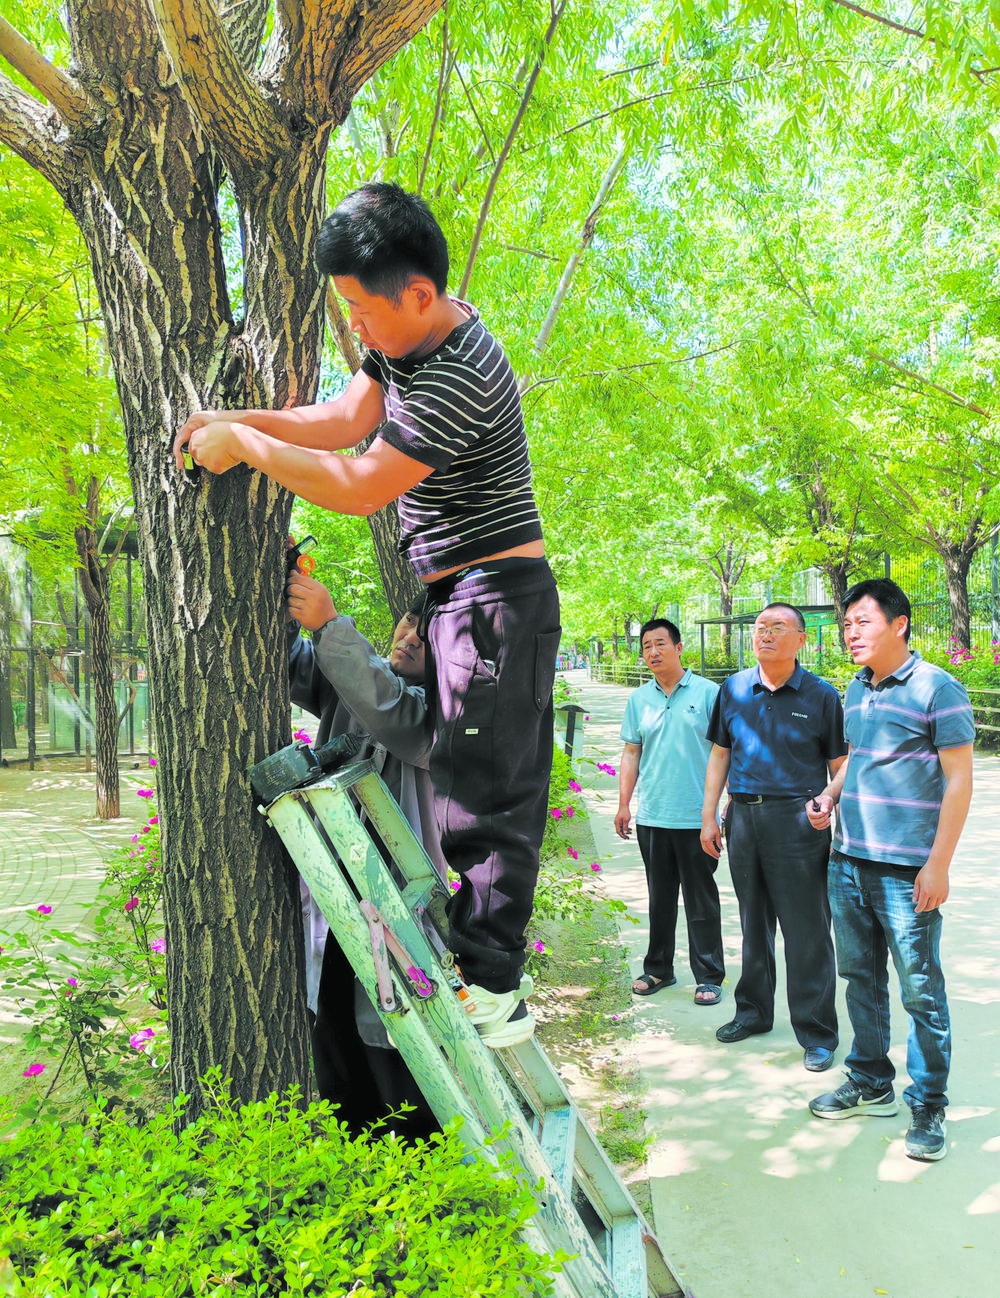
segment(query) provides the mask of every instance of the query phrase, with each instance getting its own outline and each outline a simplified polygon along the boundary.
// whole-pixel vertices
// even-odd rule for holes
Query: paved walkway
[[[780,990],[774,1031],[728,1047],[715,1041],[715,1028],[732,1016],[732,990],[739,976],[740,942],[738,911],[724,857],[719,869],[728,975],[723,1003],[711,1009],[694,1005],[682,911],[678,922],[678,986],[633,1004],[633,1054],[646,1086],[647,1131],[655,1138],[647,1163],[656,1231],[676,1270],[696,1298],[828,1298],[982,1298],[997,1292],[1000,1263],[1000,885],[997,868],[1000,757],[977,757],[974,806],[955,863],[942,945],[953,1021],[954,1049],[947,1159],[924,1165],[905,1158],[902,1138],[909,1116],[904,1106],[895,1118],[821,1122],[808,1115],[808,1098],[840,1084],[850,1028],[840,993],[842,1044],[834,1070],[819,1077],[805,1072]],[[642,924],[622,926],[633,972],[639,972],[648,934],[645,880],[637,846],[619,841],[611,825],[617,805],[617,780],[584,765],[586,796],[598,849],[607,854],[603,873],[607,890],[626,902]],[[587,709],[585,757],[619,766],[619,727],[628,689],[590,684],[583,672],[569,672]],[[905,1014],[894,999],[892,1055],[899,1074],[905,1074]]]
[[[48,764],[32,773],[25,768],[0,769],[0,933],[17,933],[28,923],[26,911],[42,903],[53,907],[52,926],[71,932],[87,921],[85,905],[96,897],[106,861],[146,820],[150,807],[133,791],[149,784],[149,772],[144,761],[138,770],[121,770],[121,818],[103,823],[95,817],[94,776],[57,769],[59,763]],[[15,1018],[0,979],[0,1043],[15,1031],[23,1031],[24,1022]]]

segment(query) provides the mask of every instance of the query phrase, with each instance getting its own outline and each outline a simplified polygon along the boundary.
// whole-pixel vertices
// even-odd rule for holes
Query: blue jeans
[[[910,1017],[906,1068],[912,1081],[903,1096],[909,1105],[945,1106],[951,1050],[950,1022],[939,952],[942,917],[939,909],[916,913],[913,902],[913,879],[894,872],[887,866],[832,852],[828,880],[840,976],[847,981],[847,1006],[855,1037],[845,1065],[853,1079],[882,1092],[892,1084],[896,1072],[889,1059],[890,1015],[887,956],[891,955],[899,980],[902,1003]]]

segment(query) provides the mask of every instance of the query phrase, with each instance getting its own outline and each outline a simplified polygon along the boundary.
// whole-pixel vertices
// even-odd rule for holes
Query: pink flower
[[[157,759],[154,757],[150,757],[148,764],[150,768],[156,768],[157,764]]]
[[[138,833],[131,835],[131,840],[133,843],[137,843],[139,837]]]
[[[453,891],[457,891],[460,889],[461,885],[460,881],[451,881],[449,886]]]
[[[559,819],[562,815],[562,811],[558,808],[551,808],[550,811],[550,815],[554,818]]]
[[[150,948],[152,952],[162,955],[166,953],[166,944],[164,939],[160,938],[153,938],[150,943]]]
[[[589,715],[585,715],[585,721],[589,721],[590,720],[590,716]]]
[[[532,945],[534,950],[542,954],[546,949],[544,943],[540,940],[536,940]]]
[[[144,1028],[131,1036],[129,1040],[130,1046],[135,1050],[140,1051],[146,1049],[149,1042],[155,1035],[155,1029],[151,1028]]]
[[[570,858],[571,856],[574,860],[578,859],[579,855],[578,851],[577,851],[571,847],[567,848]]]
[[[582,787],[579,783],[574,780],[570,780],[568,783],[568,786],[571,791],[578,793],[582,792]]]
[[[68,986],[72,988],[78,986],[78,979],[69,976],[66,980]]]
[[[601,865],[596,861],[590,862],[590,867],[593,872],[601,872]]]
[[[52,907],[44,904],[40,904],[37,908],[37,913],[44,915],[48,915],[52,913]]]
[[[306,744],[311,744],[311,739],[308,733],[301,729],[299,730],[293,731],[293,738]]]
[[[30,1078],[40,1076],[45,1070],[45,1064],[33,1063],[23,1072],[23,1077]]]
[[[136,791],[138,796],[142,798],[152,798],[155,794],[155,789],[151,788],[141,788]]]
[[[569,819],[575,814],[573,806],[568,806],[565,810],[565,814]]]
[[[127,914],[129,912],[139,905],[139,899],[134,896],[125,904],[124,909]]]
[[[150,818],[149,825],[158,825],[158,815],[154,815]]]

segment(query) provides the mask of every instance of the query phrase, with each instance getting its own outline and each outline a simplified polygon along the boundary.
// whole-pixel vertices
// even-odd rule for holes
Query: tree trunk
[[[7,36],[4,53],[50,102],[44,108],[9,81],[0,81],[0,134],[56,187],[80,226],[91,256],[121,405],[144,575],[162,846],[173,1084],[189,1098],[186,1121],[202,1109],[199,1078],[216,1065],[238,1099],[254,1100],[295,1083],[309,1091],[299,882],[279,840],[256,810],[246,768],[290,742],[290,706],[282,606],[291,494],[244,466],[191,483],[172,463],[172,436],[193,408],[289,407],[316,399],[325,297],[312,252],[324,211],[326,152],[331,128],[344,120],[355,91],[429,19],[441,0],[326,0],[314,6],[216,5],[189,0],[68,0],[66,12],[73,50],[72,70],[55,69]],[[244,318],[232,316],[218,204],[224,174],[231,185],[241,222]],[[261,41],[271,12],[275,19],[261,58]]]
[[[831,598],[834,606],[838,629],[839,646],[842,652],[847,652],[847,647],[844,632],[844,613],[843,602],[848,586],[848,577],[851,565],[848,561],[834,564],[821,564],[820,566],[830,585]]]
[[[968,552],[961,545],[942,548],[941,555],[944,566],[949,599],[952,634],[955,650],[971,651],[971,621],[968,591],[968,574],[973,554]]]
[[[99,820],[110,820],[120,816],[120,796],[117,745],[119,722],[115,695],[110,620],[110,593],[105,579],[101,597],[90,606],[93,701],[96,764],[96,810]]]
[[[174,469],[170,449],[173,433],[193,407],[300,405],[315,399],[320,349],[322,296],[311,256],[323,184],[325,135],[266,174],[234,179],[243,208],[246,325],[235,323],[229,313],[212,160],[166,64],[158,96],[120,102],[119,148],[93,150],[84,182],[70,197],[92,257],[122,407],[146,592],[167,934],[172,1077],[175,1092],[189,1094],[188,1121],[201,1110],[199,1079],[216,1065],[238,1098],[251,1101],[294,1084],[309,1089],[299,882],[279,840],[257,811],[246,773],[249,767],[290,742],[290,705],[282,617],[284,551],[293,497],[268,479],[244,467],[191,483]]]
[[[13,624],[13,610],[10,595],[10,580],[7,572],[0,566],[0,749],[14,749],[16,742],[12,690],[12,675],[13,657],[10,631]]]

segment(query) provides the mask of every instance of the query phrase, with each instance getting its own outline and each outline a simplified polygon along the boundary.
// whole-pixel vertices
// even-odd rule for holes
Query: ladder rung
[[[576,1114],[570,1104],[548,1110],[544,1113],[540,1145],[550,1164],[553,1172],[566,1194],[570,1195],[572,1191],[577,1120]]]

